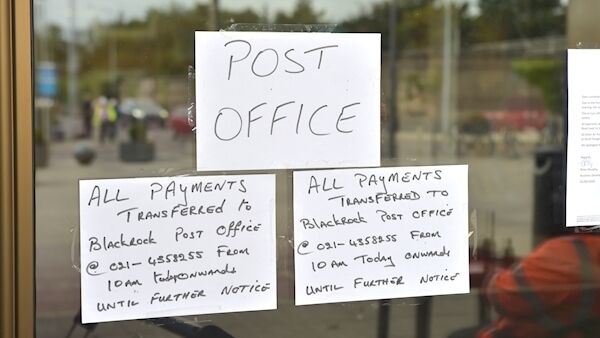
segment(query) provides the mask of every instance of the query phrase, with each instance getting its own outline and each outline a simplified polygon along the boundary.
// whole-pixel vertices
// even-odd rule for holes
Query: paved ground
[[[65,337],[79,307],[78,236],[78,210],[77,179],[92,178],[176,175],[194,172],[194,146],[192,141],[174,141],[167,132],[154,132],[153,137],[157,146],[157,160],[147,164],[124,164],[117,159],[117,144],[102,145],[92,144],[98,150],[98,158],[91,166],[83,167],[76,163],[72,155],[78,143],[68,142],[53,145],[49,167],[38,169],[36,177],[37,263],[37,328],[39,337]],[[510,238],[518,256],[531,251],[533,192],[533,159],[526,148],[520,158],[510,158],[504,155],[484,156],[480,154],[459,158],[452,156],[431,157],[431,143],[420,135],[404,134],[398,136],[397,144],[401,155],[392,160],[385,160],[383,165],[403,165],[468,163],[470,167],[470,194],[471,226],[475,232],[473,238],[493,237],[499,252]],[[293,263],[289,246],[291,238],[291,171],[277,171],[278,196],[279,310],[249,313],[187,317],[181,319],[198,323],[211,323],[220,326],[238,338],[299,337],[376,337],[379,302],[360,302],[343,304],[293,307]],[[432,310],[431,337],[445,337],[454,330],[477,323],[477,290],[469,295],[435,297]],[[414,337],[418,299],[397,299],[390,303],[390,337]],[[100,324],[91,337],[169,337],[169,333],[143,321],[131,321],[122,323]],[[83,337],[83,328],[77,328],[73,337]]]

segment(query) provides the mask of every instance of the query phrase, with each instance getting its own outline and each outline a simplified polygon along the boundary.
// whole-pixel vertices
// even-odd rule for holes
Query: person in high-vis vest
[[[116,131],[116,122],[118,117],[115,103],[113,103],[113,100],[108,101],[105,97],[101,97],[97,99],[94,105],[94,116],[93,121],[94,125],[99,131],[100,142],[104,143],[107,138],[112,141],[115,137]]]
[[[600,236],[596,234],[573,234],[547,240],[513,268],[496,273],[488,282],[485,291],[489,301],[499,315],[498,319],[490,325],[478,332],[477,338],[538,338],[542,337],[571,338],[600,338]]]

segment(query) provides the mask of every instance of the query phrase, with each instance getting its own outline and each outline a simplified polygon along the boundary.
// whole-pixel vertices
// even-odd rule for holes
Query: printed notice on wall
[[[566,223],[567,227],[578,226],[588,226],[600,224],[600,209],[597,202],[600,195],[600,50],[584,49],[569,49],[568,54],[568,129],[567,170],[566,203]]]
[[[275,175],[250,175],[245,176],[208,176],[89,180],[80,180],[80,230],[82,322],[87,323],[159,317],[276,309],[275,200]]]
[[[195,32],[197,170],[228,170],[380,166],[380,34],[247,32]]]
[[[297,305],[464,293],[469,293],[468,220],[468,166],[408,167],[294,172],[294,229],[296,296]]]

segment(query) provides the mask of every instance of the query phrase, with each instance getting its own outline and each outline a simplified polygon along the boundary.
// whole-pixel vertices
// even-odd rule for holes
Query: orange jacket
[[[500,316],[491,326],[479,332],[478,338],[515,338],[562,337],[567,338],[600,337],[600,236],[588,234],[580,234],[561,237],[549,240],[543,244],[512,269],[503,271],[492,277],[485,290],[488,299]]]

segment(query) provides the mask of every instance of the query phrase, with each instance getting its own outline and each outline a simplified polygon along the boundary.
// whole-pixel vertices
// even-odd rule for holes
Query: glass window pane
[[[523,330],[511,315],[503,316],[498,304],[490,303],[483,293],[488,277],[512,264],[541,253],[535,247],[544,243],[557,250],[546,254],[539,270],[526,271],[526,277],[552,267],[554,262],[564,262],[561,278],[551,274],[542,274],[561,290],[578,290],[578,266],[564,260],[569,250],[554,241],[568,232],[564,226],[565,48],[599,40],[592,1],[400,0],[278,1],[274,0],[148,1],[34,0],[36,94],[35,99],[37,334],[44,337],[78,336],[93,330],[92,336],[122,336],[159,337],[175,335],[169,328],[215,325],[235,337],[327,336],[338,337],[472,337],[477,329],[503,317],[513,330]],[[78,257],[78,179],[195,174],[195,142],[192,116],[187,112],[193,97],[194,31],[226,29],[291,29],[282,25],[329,24],[335,32],[380,32],[382,36],[381,86],[381,134],[382,166],[469,164],[470,263],[471,291],[467,294],[294,307],[294,286],[291,170],[277,170],[278,311],[189,316],[177,318],[183,326],[141,320],[81,326],[77,317],[80,305],[80,279]],[[134,136],[154,145],[149,152],[123,153],[122,148]],[[553,321],[563,321],[574,307],[570,300],[556,304]],[[541,282],[540,290],[543,304],[564,295]],[[499,299],[520,309],[527,300]],[[132,163],[128,156],[147,156],[149,161]],[[528,333],[520,336],[536,337],[537,327]],[[500,286],[491,295],[505,296]],[[143,120],[144,130],[136,130],[138,121]],[[591,263],[597,274],[598,262]]]

